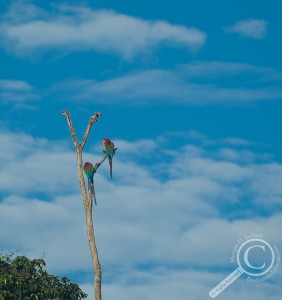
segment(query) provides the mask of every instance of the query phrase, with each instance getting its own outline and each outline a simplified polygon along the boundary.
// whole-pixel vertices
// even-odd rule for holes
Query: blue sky
[[[95,177],[98,206],[94,211],[95,227],[103,271],[104,283],[103,287],[104,299],[154,299],[158,298],[197,299],[209,299],[208,292],[234,268],[230,258],[237,239],[251,232],[262,234],[267,241],[282,247],[279,229],[282,219],[281,207],[282,191],[281,138],[282,84],[281,2],[277,0],[263,1],[153,1],[51,1],[47,4],[40,1],[0,1],[0,142],[0,197],[0,248],[4,250],[18,250],[31,257],[41,257],[44,252],[49,270],[78,281],[91,297],[92,272],[84,225],[84,216],[76,174],[75,154],[65,119],[60,113],[64,109],[70,110],[78,137],[82,137],[89,118],[97,110],[104,114],[93,128],[86,147],[84,159],[94,162],[101,158],[101,139],[109,136],[119,149],[114,159],[113,181],[109,180],[107,165],[102,165]],[[265,299],[272,290],[270,299],[277,300],[281,294],[281,268],[273,279],[254,285],[241,278],[224,292],[230,299]]]

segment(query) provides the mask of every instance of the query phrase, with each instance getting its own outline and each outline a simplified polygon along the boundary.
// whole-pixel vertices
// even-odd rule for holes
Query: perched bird
[[[103,138],[103,144],[104,146],[103,153],[107,155],[109,161],[110,171],[110,175],[112,179],[112,158],[115,153],[116,149],[114,145],[109,138],[105,138],[104,140]]]
[[[94,200],[95,205],[97,205],[95,193],[94,184],[94,168],[92,163],[86,162],[84,165],[84,171],[88,179],[88,190],[91,196],[91,200],[95,199]]]

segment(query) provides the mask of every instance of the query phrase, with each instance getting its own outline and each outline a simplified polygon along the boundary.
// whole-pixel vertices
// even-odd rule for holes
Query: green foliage
[[[14,257],[13,253],[6,254],[4,255],[0,253],[0,300],[78,300],[87,298],[87,294],[83,293],[77,284],[71,283],[69,279],[65,277],[61,279],[57,276],[50,275],[44,270],[45,262],[43,259],[38,259],[30,260],[24,256],[20,256]]]

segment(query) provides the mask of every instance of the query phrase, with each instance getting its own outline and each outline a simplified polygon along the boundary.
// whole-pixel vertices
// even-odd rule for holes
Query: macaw
[[[103,153],[106,154],[109,162],[110,170],[110,175],[112,179],[112,158],[115,153],[116,149],[114,145],[109,138],[105,138],[104,140],[103,138],[103,144],[104,146]]]
[[[95,205],[97,205],[95,193],[94,184],[94,168],[92,163],[86,162],[84,165],[84,171],[87,177],[88,181],[88,190],[91,196],[91,200],[95,199],[94,200]]]

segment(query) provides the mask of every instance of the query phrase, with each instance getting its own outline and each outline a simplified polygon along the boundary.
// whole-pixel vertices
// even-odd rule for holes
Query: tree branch
[[[94,230],[92,216],[92,210],[93,204],[91,198],[87,193],[85,182],[83,174],[83,168],[82,151],[85,145],[89,135],[92,125],[97,121],[98,117],[103,115],[99,112],[97,112],[90,118],[81,144],[77,140],[77,139],[72,123],[71,119],[70,114],[66,109],[61,113],[66,116],[68,125],[70,130],[73,142],[76,149],[77,155],[78,179],[79,179],[82,197],[85,210],[86,220],[86,227],[89,244],[95,275],[94,278],[94,284],[95,300],[101,300],[101,287],[102,273],[98,255],[98,251],[96,246]],[[99,162],[95,164],[94,173],[102,163],[106,160],[107,156],[105,155]]]
[[[73,126],[70,115],[69,111],[65,110],[61,112],[63,113],[62,114],[66,116],[68,125],[70,130],[73,142],[76,149],[78,150],[79,146]]]
[[[66,116],[68,124],[71,134],[73,142],[77,151],[79,149],[82,150],[83,150],[84,147],[88,138],[92,125],[98,121],[98,117],[102,116],[102,113],[100,112],[95,112],[93,116],[91,116],[86,129],[81,145],[77,140],[77,139],[73,126],[70,115],[69,111],[63,109],[62,114]]]
[[[95,112],[93,116],[91,116],[86,129],[83,140],[81,144],[81,149],[83,149],[85,145],[89,134],[92,126],[94,123],[98,121],[98,117],[103,115],[99,112]]]
[[[96,163],[94,167],[94,172],[96,172],[96,171],[100,166],[107,158],[107,155],[103,155],[105,156],[99,161],[101,162]]]

